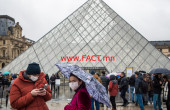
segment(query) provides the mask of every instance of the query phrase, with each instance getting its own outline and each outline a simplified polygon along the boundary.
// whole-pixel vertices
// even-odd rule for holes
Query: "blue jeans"
[[[97,102],[94,98],[91,98],[91,110],[94,110],[94,102],[95,100],[96,110],[100,110],[99,104],[98,100]]]
[[[139,105],[141,109],[142,110],[144,110],[143,100],[142,95],[143,94],[136,94],[137,100]]]
[[[159,108],[159,110],[163,109],[161,107],[161,101],[160,94],[154,94],[153,97],[153,102],[154,110],[157,110],[157,104]]]
[[[130,87],[131,95],[131,101],[134,102],[134,88],[136,87]]]

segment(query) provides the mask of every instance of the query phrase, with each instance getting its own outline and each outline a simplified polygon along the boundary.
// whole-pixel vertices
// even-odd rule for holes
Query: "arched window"
[[[5,65],[5,63],[2,63],[2,69]]]
[[[3,50],[3,57],[5,57],[5,50]]]

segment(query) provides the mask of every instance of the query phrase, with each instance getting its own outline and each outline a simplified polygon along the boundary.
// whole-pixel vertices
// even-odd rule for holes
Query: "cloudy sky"
[[[74,11],[84,3],[88,0],[0,0],[0,15],[8,15],[14,18],[16,22],[19,22],[23,29],[23,33],[26,37],[36,41],[39,39],[48,32],[59,23]],[[115,11],[129,23],[144,36],[149,40],[170,40],[170,0],[102,0],[105,2]]]

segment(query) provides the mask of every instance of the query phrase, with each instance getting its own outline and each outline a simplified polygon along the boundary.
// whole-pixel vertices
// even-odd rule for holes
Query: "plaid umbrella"
[[[64,64],[56,64],[57,67],[61,70],[62,74],[63,74],[68,78],[69,78],[71,73],[75,75],[83,81],[85,82],[86,86],[86,88],[88,92],[90,95],[91,96],[96,100],[104,104],[108,107],[110,108],[111,106],[110,107],[110,102],[108,96],[107,92],[106,94],[106,89],[103,85],[99,83],[97,79],[93,77],[90,73],[86,72],[79,67],[79,66],[66,63],[62,63]]]

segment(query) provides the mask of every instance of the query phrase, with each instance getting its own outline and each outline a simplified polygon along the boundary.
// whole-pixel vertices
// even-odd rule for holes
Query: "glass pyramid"
[[[149,43],[147,39],[145,38],[121,17],[105,3],[101,0],[89,0],[79,8],[55,27],[34,44],[34,45],[27,50],[1,70],[0,71],[4,72],[9,71],[13,73],[17,73],[22,70],[25,70],[28,64],[32,62],[36,62],[40,64],[42,71],[49,74],[56,73],[59,69],[54,65],[57,63],[64,63],[68,62],[71,63],[76,64],[82,67],[104,67],[110,72],[118,72],[125,71],[126,67],[133,67],[133,71],[140,70],[144,70],[148,72],[154,68],[161,67],[170,68],[170,60]],[[116,61],[61,61],[61,56],[81,56],[83,55],[89,55],[114,56]]]

